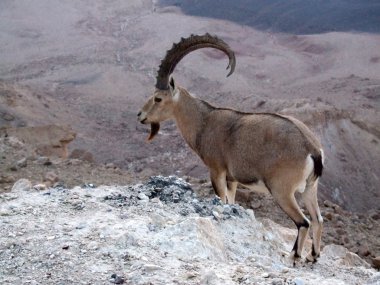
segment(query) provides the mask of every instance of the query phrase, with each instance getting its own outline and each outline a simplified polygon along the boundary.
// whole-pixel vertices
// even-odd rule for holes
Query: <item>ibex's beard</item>
[[[147,140],[150,141],[152,140],[159,131],[160,127],[160,124],[158,123],[151,123],[151,128],[149,136]]]

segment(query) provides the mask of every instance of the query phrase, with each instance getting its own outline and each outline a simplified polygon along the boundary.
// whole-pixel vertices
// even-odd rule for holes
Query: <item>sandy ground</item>
[[[157,139],[150,144],[145,143],[147,129],[136,122],[136,114],[144,101],[153,91],[156,67],[167,49],[182,36],[208,32],[218,35],[231,44],[237,55],[237,69],[232,77],[225,79],[226,59],[211,50],[198,51],[184,59],[175,72],[176,81],[198,96],[218,106],[227,106],[246,111],[273,111],[294,115],[307,123],[321,139],[327,156],[325,174],[321,182],[321,197],[326,197],[351,210],[362,211],[377,208],[380,203],[379,191],[380,187],[379,114],[380,79],[380,36],[375,34],[338,32],[300,36],[262,32],[226,21],[183,15],[178,7],[158,7],[155,2],[141,0],[108,2],[83,0],[74,2],[42,0],[37,2],[19,1],[0,1],[0,59],[1,99],[0,103],[1,125],[38,125],[52,123],[70,124],[79,135],[71,147],[90,150],[99,162],[113,162],[126,169],[143,175],[156,174],[175,174],[206,178],[207,172],[201,162],[187,147],[172,122],[166,123]]]

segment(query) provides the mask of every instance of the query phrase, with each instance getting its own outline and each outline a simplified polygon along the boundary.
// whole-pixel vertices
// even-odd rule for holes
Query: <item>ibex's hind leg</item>
[[[313,241],[311,253],[307,256],[307,260],[314,262],[316,261],[320,254],[320,247],[323,225],[323,219],[321,215],[318,203],[317,196],[317,181],[312,184],[307,186],[305,190],[302,194],[302,197],[306,207],[311,217],[312,230],[313,234]]]
[[[234,182],[228,181],[227,184],[228,188],[227,191],[227,198],[228,204],[235,204],[235,199],[236,193],[238,182]]]
[[[289,217],[293,220],[297,227],[298,231],[297,237],[295,243],[293,247],[292,252],[294,259],[300,258],[301,256],[305,241],[308,234],[309,226],[309,222],[305,215],[302,212],[297,203],[293,192],[290,192],[285,189],[272,189],[272,194],[279,205]]]
[[[219,196],[223,203],[226,203],[227,185],[226,177],[225,173],[216,171],[210,170],[210,177],[214,191]]]

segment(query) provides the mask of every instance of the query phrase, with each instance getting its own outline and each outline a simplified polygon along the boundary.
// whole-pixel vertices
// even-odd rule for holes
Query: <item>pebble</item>
[[[36,161],[37,164],[46,165],[51,165],[52,163],[48,157],[42,156],[40,157],[38,157]]]
[[[371,254],[371,253],[368,246],[366,245],[361,245],[358,249],[358,255],[361,256],[367,256]]]
[[[186,279],[191,279],[196,277],[200,275],[199,274],[198,272],[193,270],[194,271],[190,271],[186,272]]]
[[[178,203],[180,200],[179,194],[177,193],[173,193],[173,195],[172,199],[174,203]]]
[[[7,216],[11,215],[11,211],[6,209],[0,209],[0,216]]]
[[[139,201],[140,200],[146,201],[149,200],[149,197],[143,193],[139,193],[137,197],[138,197]]]
[[[25,158],[22,159],[16,162],[17,167],[22,168],[26,167],[27,165],[27,159]]]
[[[37,184],[32,187],[33,189],[39,191],[46,190],[47,188],[47,186],[46,185],[41,183],[42,184]]]
[[[341,238],[341,242],[345,245],[348,245],[350,243],[350,239],[345,235],[344,234]]]
[[[260,208],[262,207],[262,203],[259,201],[252,201],[250,202],[250,206],[252,209],[256,209],[255,210]]]
[[[251,218],[252,219],[254,220],[255,218],[254,211],[251,209],[247,209],[246,211]]]
[[[336,233],[340,236],[347,234],[345,233],[347,232],[343,229],[341,228],[337,228],[339,229],[336,229]]]
[[[47,185],[48,183],[52,186],[55,183],[59,181],[59,178],[57,174],[54,171],[51,171],[47,172],[44,176],[44,183],[45,181]]]
[[[332,201],[326,200],[322,203],[324,203],[324,206],[329,207],[330,207],[330,208],[334,206],[334,203],[330,202]]]
[[[263,278],[269,278],[270,274],[269,276],[269,273],[265,272],[260,276]]]
[[[111,277],[111,279],[109,280],[111,283],[118,284],[124,284],[125,281],[123,277],[119,276],[116,274],[112,274]]]
[[[114,163],[107,163],[105,166],[106,169],[115,169],[116,167]]]
[[[376,213],[374,213],[370,215],[371,218],[375,220],[380,220],[380,213],[378,212]]]
[[[9,169],[12,171],[17,171],[18,169],[17,165],[12,165]]]
[[[284,283],[282,279],[280,278],[277,278],[273,279],[271,284],[274,285],[283,285]]]
[[[334,217],[332,213],[330,212],[329,212],[325,214],[325,217],[326,219],[331,221],[333,218]]]
[[[292,281],[296,284],[294,285],[305,285],[305,282],[300,278],[296,278]]]
[[[144,271],[147,272],[154,272],[152,271],[162,270],[162,267],[152,264],[145,264],[143,267]]]
[[[221,218],[220,214],[216,211],[212,211],[212,214],[216,220],[220,220]]]
[[[223,214],[230,215],[232,211],[231,207],[230,206],[226,204],[226,205],[223,206]]]
[[[380,269],[380,256],[378,256],[372,259],[372,263],[374,267],[374,268],[379,269]]]
[[[82,229],[86,227],[87,225],[87,224],[83,222],[81,223],[80,223],[74,228],[78,229]]]

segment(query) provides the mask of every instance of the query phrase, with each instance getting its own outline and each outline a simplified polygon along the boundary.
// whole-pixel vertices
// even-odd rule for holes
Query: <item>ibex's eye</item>
[[[157,97],[156,98],[155,96],[154,101],[158,103],[162,101],[162,99]]]

